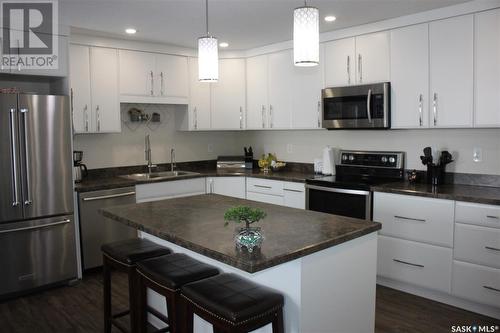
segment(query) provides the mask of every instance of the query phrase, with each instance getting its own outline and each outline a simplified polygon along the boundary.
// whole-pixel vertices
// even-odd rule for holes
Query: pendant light
[[[293,33],[294,55],[294,62],[295,66],[307,67],[319,65],[319,12],[318,8],[307,6],[307,2],[304,2],[304,6],[294,9],[294,28]]]
[[[208,27],[208,0],[205,0],[206,4],[206,36],[198,38],[198,59],[199,81],[202,82],[218,82],[218,39],[210,35]]]

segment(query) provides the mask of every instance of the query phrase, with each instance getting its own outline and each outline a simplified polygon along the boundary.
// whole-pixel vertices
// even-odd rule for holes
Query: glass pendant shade
[[[199,81],[202,82],[218,82],[218,42],[217,38],[209,36],[198,38],[198,59]]]
[[[294,9],[294,29],[293,33],[294,55],[294,62],[295,66],[307,67],[319,65],[319,10],[314,7],[305,6]]]

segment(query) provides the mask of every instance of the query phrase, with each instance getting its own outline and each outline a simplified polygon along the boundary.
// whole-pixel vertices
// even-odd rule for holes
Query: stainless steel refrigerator
[[[73,207],[71,132],[71,117],[68,96],[17,94],[0,94],[0,265],[0,298],[30,289],[70,280],[76,278],[77,272]]]

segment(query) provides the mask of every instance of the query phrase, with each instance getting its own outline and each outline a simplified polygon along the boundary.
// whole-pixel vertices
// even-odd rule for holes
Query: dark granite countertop
[[[119,206],[103,209],[99,212],[107,217],[224,263],[248,272],[252,273],[293,260],[354,239],[381,229],[380,223],[303,210],[211,194]],[[260,252],[251,255],[246,252],[240,252],[235,248],[234,237],[235,225],[224,226],[223,216],[226,210],[237,205],[245,205],[262,209],[267,213],[267,217],[259,223],[265,238]]]
[[[161,182],[204,177],[233,177],[244,176],[269,179],[294,182],[305,182],[306,179],[314,176],[313,174],[305,172],[291,171],[286,171],[263,173],[259,169],[247,170],[242,172],[226,171],[219,171],[211,169],[205,170],[191,169],[193,170],[185,169],[182,170],[198,172],[198,174],[190,175],[185,175],[169,179],[155,179],[140,181],[133,180],[114,175],[103,177],[88,178],[79,183],[75,184],[75,191],[80,192],[84,192],[109,189],[125,187],[155,182]]]
[[[377,192],[382,192],[400,194],[420,196],[470,202],[496,205],[500,205],[500,188],[496,187],[454,184],[434,186],[427,184],[414,184],[406,182],[398,182],[374,186],[372,186],[371,190]]]

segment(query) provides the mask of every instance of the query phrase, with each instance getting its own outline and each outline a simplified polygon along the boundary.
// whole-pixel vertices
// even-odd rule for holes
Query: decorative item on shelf
[[[159,122],[161,121],[161,117],[159,113],[155,112],[153,112],[151,116],[151,122]]]
[[[137,108],[130,108],[128,111],[128,112],[130,119],[131,122],[137,122],[148,121],[149,119],[149,115],[147,115],[144,111]]]
[[[251,227],[251,225],[265,218],[267,214],[263,211],[261,209],[244,206],[237,206],[227,210],[224,215],[225,225],[226,227],[230,222],[241,223],[245,223],[245,227],[236,228],[236,234],[235,238],[236,248],[240,251],[246,250],[251,253],[260,248],[264,239],[260,227]]]

